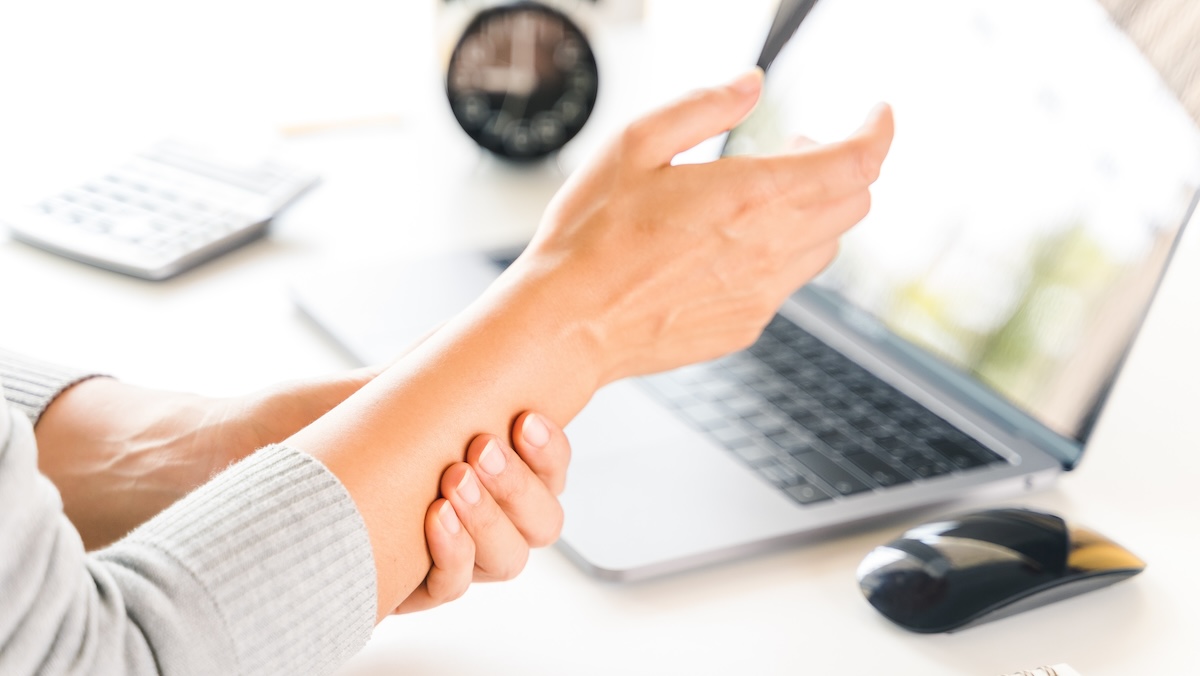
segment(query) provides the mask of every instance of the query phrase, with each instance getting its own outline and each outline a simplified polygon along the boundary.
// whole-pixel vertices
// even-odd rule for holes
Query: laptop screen
[[[785,0],[759,64],[769,67],[763,99],[750,117],[727,137],[726,155],[782,152],[796,134],[829,141],[851,133],[875,101],[889,101],[895,109],[897,134],[882,176],[874,188],[872,213],[845,237],[838,260],[802,292],[869,319],[931,368],[940,368],[990,399],[988,406],[1010,410],[1077,448],[1082,445],[1146,310],[1200,182],[1200,130],[1134,45],[1094,0],[995,2],[979,0]]]

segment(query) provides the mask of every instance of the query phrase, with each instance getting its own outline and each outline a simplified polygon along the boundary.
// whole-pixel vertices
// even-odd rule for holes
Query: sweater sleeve
[[[64,513],[55,486],[37,471],[36,449],[31,420],[0,400],[0,556],[0,674],[321,674],[331,672],[366,643],[375,621],[375,571],[366,527],[344,487],[319,461],[284,445],[268,447],[232,467],[114,545],[89,555]]]
[[[69,387],[81,381],[100,375],[93,372],[69,368],[34,359],[20,354],[0,349],[0,381],[4,386],[4,394],[10,405],[27,416],[34,425],[52,400]]]

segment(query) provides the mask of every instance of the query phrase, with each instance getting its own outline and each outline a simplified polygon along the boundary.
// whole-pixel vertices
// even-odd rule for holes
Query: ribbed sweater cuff
[[[235,671],[240,674],[327,674],[355,654],[369,639],[376,617],[375,568],[367,530],[349,494],[335,476],[313,457],[285,446],[271,446],[232,467],[130,535],[125,541],[128,545],[156,547],[180,563],[200,585],[221,616],[235,648]]]
[[[23,413],[35,424],[51,401],[70,386],[88,378],[101,375],[93,372],[59,366],[0,349],[0,380],[4,385],[5,396],[13,407]]]

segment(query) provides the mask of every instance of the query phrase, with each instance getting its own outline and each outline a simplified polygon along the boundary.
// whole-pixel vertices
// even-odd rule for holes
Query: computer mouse
[[[1120,545],[1088,529],[1065,522],[1060,516],[1027,509],[1005,508],[971,512],[915,526],[891,542],[874,549],[864,559],[856,571],[862,592],[870,603],[893,623],[915,632],[930,633],[954,631],[1015,614],[1118,582],[1142,571],[1146,564]]]

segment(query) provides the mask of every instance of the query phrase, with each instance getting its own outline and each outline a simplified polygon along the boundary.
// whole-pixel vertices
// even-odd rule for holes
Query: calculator
[[[248,164],[224,160],[179,141],[163,141],[136,155],[111,172],[30,204],[0,210],[0,223],[8,226],[14,238],[72,259],[136,277],[153,280],[164,280],[264,235],[272,217],[317,181],[316,174],[268,160]]]

